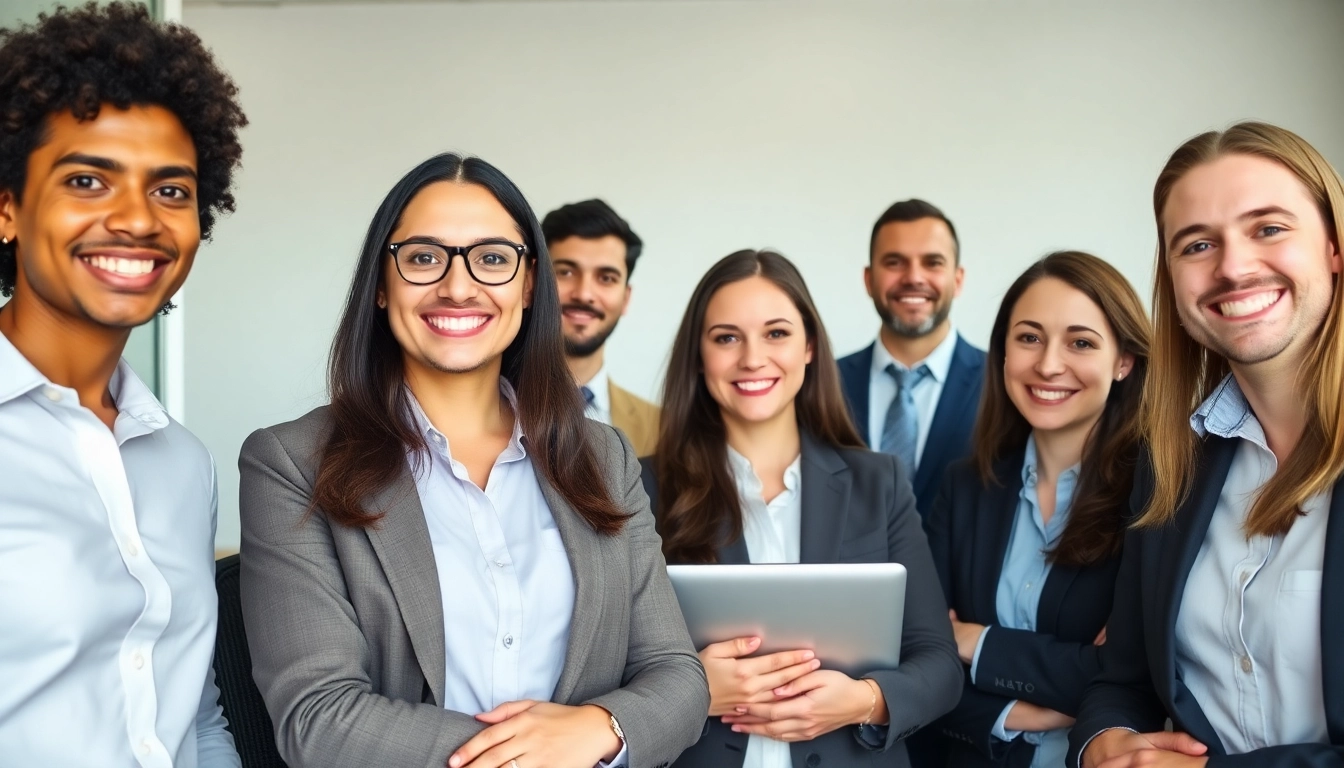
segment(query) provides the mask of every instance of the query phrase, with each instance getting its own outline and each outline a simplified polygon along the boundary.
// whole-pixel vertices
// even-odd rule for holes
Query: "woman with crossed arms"
[[[942,742],[947,767],[1063,768],[1068,734],[1085,687],[1098,668],[1098,644],[1103,643],[1118,565],[1128,499],[1140,442],[1139,408],[1146,378],[1150,325],[1135,290],[1115,268],[1093,255],[1059,251],[1033,264],[1008,289],[994,323],[988,354],[987,377],[974,439],[974,455],[951,466],[930,517],[929,536],[938,572],[951,605],[959,655],[968,668],[960,704],[931,729]]]
[[[331,405],[250,436],[241,452],[242,602],[256,680],[275,724],[279,752],[292,767],[369,766],[447,768],[653,768],[666,765],[697,737],[708,700],[705,679],[671,588],[631,447],[615,430],[588,419],[563,357],[559,300],[539,225],[521,192],[500,172],[480,159],[441,154],[413,169],[387,195],[370,225],[331,354]]]
[[[954,705],[961,676],[946,612],[909,481],[894,457],[865,450],[848,417],[827,335],[800,274],[784,257],[769,251],[739,251],[714,264],[695,289],[677,335],[664,388],[659,446],[656,455],[645,460],[645,483],[655,508],[669,563],[902,563],[909,573],[899,669],[872,670],[854,678],[822,667],[810,651],[788,651],[752,658],[763,638],[734,638],[709,645],[699,651],[710,683],[709,719],[700,738],[675,764],[681,768],[787,768],[791,766],[909,766],[904,739]]]

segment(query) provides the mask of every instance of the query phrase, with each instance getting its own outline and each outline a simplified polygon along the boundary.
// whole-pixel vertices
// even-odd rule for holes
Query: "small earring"
[[[8,237],[2,237],[4,238],[0,238],[0,245],[8,245],[10,240]]]

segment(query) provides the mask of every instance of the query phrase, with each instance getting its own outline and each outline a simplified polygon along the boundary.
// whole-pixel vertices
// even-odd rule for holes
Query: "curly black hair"
[[[155,22],[143,5],[115,2],[103,7],[91,2],[79,8],[58,7],[54,12],[40,14],[35,24],[0,30],[0,187],[19,198],[25,186],[28,157],[45,142],[49,116],[67,110],[80,120],[94,120],[105,103],[120,109],[152,105],[167,109],[177,117],[192,139],[197,155],[199,217],[202,239],[208,239],[217,214],[233,212],[236,203],[230,189],[243,152],[237,132],[248,123],[237,99],[237,86],[219,67],[200,39],[185,26]],[[17,279],[16,244],[0,244],[0,295],[11,296]]]

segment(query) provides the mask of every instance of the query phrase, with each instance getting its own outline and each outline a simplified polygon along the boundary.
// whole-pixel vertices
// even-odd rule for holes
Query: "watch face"
[[[623,740],[625,738],[622,730],[614,715],[610,715],[611,726],[616,735]]]

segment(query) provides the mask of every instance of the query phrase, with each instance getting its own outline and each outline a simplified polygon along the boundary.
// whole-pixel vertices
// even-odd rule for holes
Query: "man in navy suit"
[[[949,321],[953,301],[960,293],[965,272],[959,261],[959,242],[952,222],[935,205],[913,198],[890,206],[874,224],[870,241],[870,262],[864,269],[865,286],[883,323],[875,343],[838,361],[850,414],[871,448],[898,456],[910,471],[919,512],[926,520],[947,465],[968,454],[982,387],[985,353],[963,340]]]

